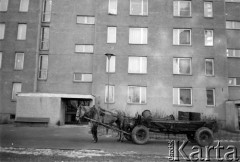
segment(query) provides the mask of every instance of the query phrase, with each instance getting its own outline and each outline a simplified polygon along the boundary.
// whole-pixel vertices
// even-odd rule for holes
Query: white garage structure
[[[45,121],[48,126],[61,125],[65,124],[65,108],[66,108],[63,101],[65,99],[75,99],[79,100],[82,99],[86,99],[90,100],[90,106],[94,105],[95,103],[95,97],[91,95],[66,94],[62,94],[42,93],[19,93],[17,98],[16,115],[16,122],[23,123],[40,123]]]

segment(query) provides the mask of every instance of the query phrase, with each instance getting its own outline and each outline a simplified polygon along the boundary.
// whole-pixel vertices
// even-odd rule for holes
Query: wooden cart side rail
[[[132,134],[127,132],[114,127],[107,124],[105,124],[96,120],[88,118],[89,117],[84,117],[84,118],[93,122],[95,122],[105,127],[116,131],[121,132],[128,135],[130,135]]]

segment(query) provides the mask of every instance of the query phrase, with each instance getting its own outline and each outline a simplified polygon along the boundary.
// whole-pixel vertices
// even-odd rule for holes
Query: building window
[[[128,66],[128,73],[133,73],[146,74],[147,72],[147,57],[129,57]]]
[[[41,39],[40,46],[40,50],[49,50],[49,27],[41,27]]]
[[[8,7],[8,0],[0,0],[0,12],[4,12],[7,11]]]
[[[240,57],[240,49],[227,49],[226,53],[227,51],[227,57]]]
[[[173,29],[173,45],[191,45],[191,29]]]
[[[205,75],[208,76],[214,76],[214,59],[205,59]]]
[[[130,15],[148,15],[148,0],[130,0]]]
[[[215,106],[215,89],[208,89],[206,90],[207,102],[207,106]]]
[[[117,0],[109,0],[108,13],[112,15],[117,15],[117,2],[118,4]]]
[[[192,69],[191,64],[191,58],[173,58],[173,74],[187,75],[191,75],[192,74],[192,70],[190,69]]]
[[[226,29],[240,29],[240,21],[226,21]]]
[[[77,16],[77,24],[86,24],[91,25],[95,24],[95,17],[91,16]]]
[[[205,39],[205,46],[213,46],[213,30],[206,30],[204,31]]]
[[[240,0],[225,0],[225,2],[240,2]]]
[[[13,83],[12,92],[12,100],[15,101],[16,101],[17,97],[17,94],[21,92],[22,87],[22,83]]]
[[[211,2],[204,2],[204,17],[213,17],[213,3]]]
[[[17,40],[26,40],[27,25],[28,24],[18,24],[18,29]]]
[[[93,53],[93,45],[82,45],[78,44],[76,45],[75,46],[75,52],[82,53]]]
[[[190,17],[191,15],[191,2],[189,1],[174,1],[173,4],[173,14],[174,16],[185,17]]]
[[[3,40],[5,35],[5,24],[4,23],[0,23],[0,40]]]
[[[44,0],[43,3],[43,5],[42,9],[43,7],[42,12],[42,22],[50,22],[51,18],[51,14],[52,4],[52,0]]]
[[[192,104],[192,88],[173,88],[173,104],[176,105],[182,105],[191,106]]]
[[[145,104],[146,102],[146,87],[138,86],[128,86],[128,103],[139,104]]]
[[[111,85],[106,85],[105,88],[105,103],[114,103],[115,88],[115,86]],[[108,101],[108,97],[109,95],[109,99]],[[109,87],[109,92],[108,90]]]
[[[129,28],[129,43],[132,44],[147,44],[148,42],[148,28]]]
[[[228,78],[228,85],[231,86],[240,86],[240,77],[230,77],[232,78]]]
[[[48,55],[40,55],[39,58],[39,66],[38,79],[41,80],[45,80],[47,79],[48,65]]]
[[[108,30],[107,33],[107,43],[116,43],[116,36],[117,28],[115,27],[108,27],[107,30]]]
[[[28,12],[29,6],[29,0],[21,0],[20,2],[20,6],[19,11],[22,12]]]
[[[92,74],[88,73],[74,73],[74,82],[92,82]]]
[[[24,53],[16,53],[15,56],[15,65],[14,69],[17,70],[22,70],[24,65]]]
[[[0,70],[2,67],[2,59],[3,55],[2,57],[2,52],[0,52]]]
[[[110,59],[110,63],[108,57],[106,57],[106,72],[110,71],[108,72],[113,73],[115,72],[116,59],[116,56],[111,56]],[[110,65],[109,67],[107,66]]]

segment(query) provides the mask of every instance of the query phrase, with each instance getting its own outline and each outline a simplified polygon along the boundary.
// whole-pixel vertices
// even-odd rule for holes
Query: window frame
[[[127,103],[130,104],[134,104],[143,105],[147,104],[147,86],[141,86],[133,85],[129,85],[128,88],[128,96]],[[140,88],[139,92],[138,96],[139,94],[139,102],[130,102],[130,98],[129,100],[130,96],[130,87],[135,87]],[[145,101],[146,102],[142,103],[144,100],[142,100],[142,88],[145,88]]]
[[[213,18],[213,12],[214,14],[213,9],[213,1],[204,1],[204,15],[205,18]],[[205,9],[206,6],[205,5],[207,5],[207,4],[211,4],[211,16],[208,16],[209,12],[206,10],[205,11],[206,7]]]
[[[52,5],[52,0],[43,0],[42,7],[42,13],[41,22],[45,23],[49,23],[51,20]],[[50,4],[49,5],[49,6],[46,5]],[[46,10],[49,9],[49,11]]]
[[[214,62],[214,58],[206,58],[205,61],[205,76],[212,77],[210,76],[215,76],[215,67],[214,69],[215,65]],[[211,61],[212,64],[211,68],[212,66],[212,74],[207,74],[207,62],[210,61]]]
[[[173,1],[173,16],[175,17],[179,17],[188,18],[192,17],[192,2],[189,0],[180,1],[178,0],[178,1]],[[181,11],[180,8],[181,10],[180,6],[182,5],[179,5],[183,2],[187,2],[191,4],[189,5],[190,7],[189,16],[187,16],[181,15]],[[178,10],[176,11],[178,11],[176,15],[175,12],[176,14],[175,7],[175,3],[177,2],[177,4]]]
[[[0,51],[0,69],[2,69],[2,63],[3,57],[3,53],[4,52]]]
[[[73,82],[86,83],[92,83],[93,81],[93,77],[92,73],[86,73],[78,72],[74,72],[73,75]],[[91,75],[91,80],[86,80],[86,81],[83,79],[82,78],[84,78],[83,75]],[[76,74],[80,74],[81,75],[81,80],[77,80],[76,78]]]
[[[27,0],[20,0],[19,11],[20,12],[28,12],[29,8],[29,2],[31,1]],[[26,5],[23,4],[26,3]],[[24,8],[25,7],[27,8]]]
[[[129,11],[130,9],[129,14],[131,16],[148,16],[148,4],[148,0],[138,0],[141,1],[141,13],[139,14],[133,14],[131,9],[132,9],[131,5],[132,7],[132,0],[130,0],[130,6]],[[144,1],[146,1],[147,6],[146,7],[147,11],[145,14],[144,11]]]
[[[111,15],[117,15],[118,9],[118,0],[109,0],[108,9],[108,14]],[[112,9],[111,7],[111,3],[116,3],[116,7],[116,11],[114,11],[115,9]],[[115,4],[113,4],[114,8],[115,6],[114,7]],[[113,1],[115,2],[110,2]]]
[[[48,26],[41,26],[41,30],[40,35],[41,33],[40,38],[40,45],[39,47],[41,51],[48,51],[50,47],[50,27]],[[48,38],[45,38],[45,35],[47,32]]]
[[[232,58],[240,58],[240,49],[234,49],[228,48],[226,51],[227,57]],[[232,53],[230,56],[229,51],[233,52]],[[237,53],[237,54],[236,55],[236,53]]]
[[[94,52],[94,45],[92,44],[75,44],[75,53],[79,53],[88,54],[93,54]],[[84,50],[82,51],[77,51],[77,46],[82,46]],[[91,51],[86,51],[86,46],[89,46],[90,47],[91,45],[92,49]]]
[[[5,35],[6,25],[5,23],[0,23],[0,26],[2,26],[2,28],[0,28],[1,29],[0,33],[2,33],[2,35],[0,35],[0,40],[4,40],[5,39]]]
[[[17,33],[17,40],[20,41],[25,41],[27,38],[27,23],[20,23],[18,24]],[[25,28],[23,28],[21,30],[21,26]],[[21,33],[24,32],[23,34]]]
[[[129,44],[132,45],[147,45],[148,43],[148,28],[146,27],[130,27],[129,30]],[[140,35],[141,39],[140,42],[137,42],[133,41],[133,38],[131,38],[131,30],[135,30],[133,29],[139,29],[140,31]],[[146,40],[144,40],[144,36],[146,34]],[[144,31],[146,31],[146,33],[144,34]]]
[[[16,52],[15,55],[15,59],[14,70],[23,70],[24,68],[24,61],[25,53],[23,52]],[[17,57],[18,59],[18,55],[23,55],[21,56],[22,58],[22,59],[20,63],[16,62],[18,61]]]
[[[45,54],[41,54],[40,56],[39,54],[38,68],[38,80],[47,80],[48,76],[48,68],[49,56]],[[47,68],[45,69],[46,68],[42,68],[42,62],[43,58],[42,60],[41,57],[46,57],[47,61],[46,60],[47,64]],[[41,75],[42,76],[46,76],[44,77],[40,77],[40,73]],[[42,71],[43,73],[46,75],[42,75]]]
[[[204,46],[207,47],[213,47],[214,45],[214,30],[212,29],[204,29]],[[207,44],[207,38],[208,38],[206,34],[207,31],[211,31],[212,33],[212,38],[211,36],[212,40],[212,41],[210,45]]]
[[[110,60],[109,60],[107,56],[106,57],[106,73],[115,73],[116,71],[116,56],[111,56]],[[111,69],[111,64],[112,66],[111,61],[111,59],[114,63],[113,62],[114,66],[112,71]],[[110,64],[110,65],[109,69],[110,67],[109,71],[111,72],[108,72],[108,66]],[[110,61],[110,63],[108,64],[108,61]],[[115,60],[112,60],[113,59]]]
[[[240,30],[240,21],[228,20],[226,20],[226,30]],[[235,27],[237,26],[237,23],[239,27]]]
[[[240,82],[239,80],[239,84],[237,84],[237,79],[239,79],[240,81],[240,77],[229,77],[228,80],[228,86],[231,87],[240,87]],[[230,78],[233,82],[233,84],[229,84]]]
[[[188,28],[174,28],[173,31],[173,44],[175,46],[191,46],[192,44],[192,29]],[[181,44],[180,35],[181,30],[185,30],[190,31],[189,42],[191,43],[187,44]],[[175,34],[177,34],[177,40],[174,39],[175,38]],[[176,29],[177,31],[177,33],[174,32]]]
[[[4,2],[5,6],[4,7],[6,8],[0,8],[0,12],[7,12],[8,10],[9,0],[5,0],[5,4]],[[1,3],[3,2],[1,1],[0,1]],[[0,4],[0,6],[1,6],[1,5]]]
[[[192,58],[190,57],[173,57],[173,71],[173,75],[188,75],[186,76],[192,75]],[[189,74],[187,73],[180,73],[180,60],[183,60],[181,59],[186,59],[190,60],[190,73]],[[175,67],[174,64],[175,66],[174,62],[176,58],[177,60],[177,64],[178,66],[176,70],[174,67]]]
[[[208,102],[207,90],[208,91],[210,91],[210,89],[213,93],[213,105],[209,105],[207,101],[206,103],[206,106],[209,107],[215,107],[216,105],[216,98],[215,89],[213,88],[207,88],[206,91],[206,98]]]
[[[147,56],[128,56],[128,74],[141,74],[139,75],[143,74],[147,74],[147,63],[148,61],[147,60]],[[132,72],[130,66],[131,65],[130,62],[130,58],[136,58],[140,59],[139,62],[140,62],[139,65],[138,70],[139,68],[139,72]],[[145,62],[146,66],[146,69],[144,70],[142,66],[140,66],[144,64],[144,62],[142,61],[146,60],[146,64]],[[146,72],[144,72],[142,71],[146,71]]]
[[[193,106],[193,89],[189,87],[173,87],[173,101],[173,105],[178,106],[186,106],[190,107]],[[181,98],[180,94],[180,90],[190,90],[191,97],[190,95],[191,99],[191,103],[189,104],[181,104],[180,98]],[[177,89],[177,96],[174,96],[175,92],[174,94],[174,89]],[[177,97],[177,103],[175,103],[175,98],[174,97]]]
[[[107,43],[109,44],[113,44],[117,43],[117,27],[115,26],[108,26],[107,29]],[[110,34],[110,30],[111,28],[114,29],[114,34],[113,32],[114,36],[113,40],[109,39],[111,38]]]
[[[11,101],[16,102],[17,100],[17,94],[22,92],[22,83],[20,82],[13,82],[12,85],[12,90]],[[17,87],[21,90],[19,91],[17,93],[15,89],[18,88],[15,86],[19,85],[21,87]]]
[[[95,16],[87,15],[77,15],[76,18],[76,24],[85,25],[95,25]],[[78,22],[79,18],[83,18],[84,20],[84,22],[79,21]],[[92,18],[94,20],[91,21],[88,19]]]
[[[115,103],[115,85],[108,84],[110,85],[106,84],[105,87],[105,100],[104,98],[105,103]],[[108,87],[109,85],[109,97],[112,92],[112,102],[111,100],[107,101],[108,93]],[[111,93],[111,88],[110,87],[112,87],[112,91]],[[109,99],[111,99],[110,96]]]

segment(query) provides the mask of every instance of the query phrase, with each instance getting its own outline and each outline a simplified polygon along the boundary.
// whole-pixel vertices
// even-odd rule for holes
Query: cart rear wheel
[[[188,134],[186,135],[189,142],[190,141],[192,143],[196,143],[195,136],[194,138],[194,133],[190,133],[192,134]]]
[[[213,142],[213,134],[212,130],[208,129],[210,128],[204,127],[202,127],[198,129],[195,133],[195,139],[197,143],[201,146],[208,146],[212,144]]]
[[[149,138],[149,132],[148,128],[142,125],[138,125],[140,126],[136,126],[132,131],[132,139],[134,143],[139,144],[144,144],[148,142]]]

